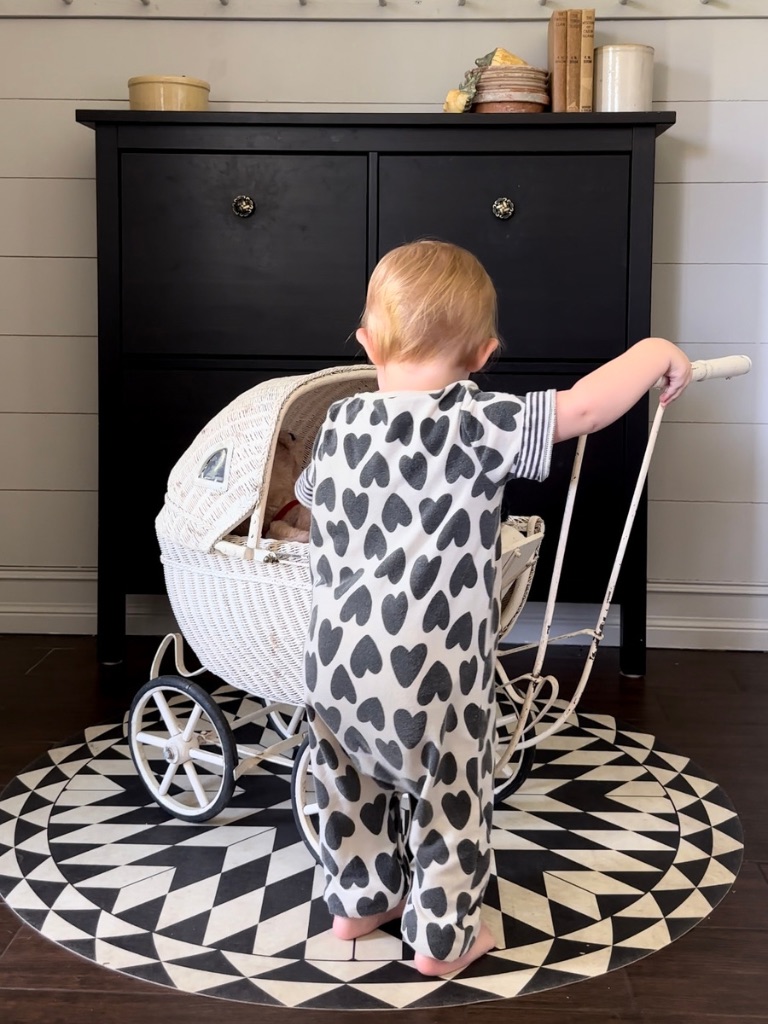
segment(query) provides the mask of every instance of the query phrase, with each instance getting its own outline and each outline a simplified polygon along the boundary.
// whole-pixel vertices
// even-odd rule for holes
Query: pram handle
[[[692,363],[693,381],[700,381],[718,378],[727,379],[736,376],[747,374],[751,370],[752,362],[748,356],[742,355],[728,356],[712,359],[698,360]]]

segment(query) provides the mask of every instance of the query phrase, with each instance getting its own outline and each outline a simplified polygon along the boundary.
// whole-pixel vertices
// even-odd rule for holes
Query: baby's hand
[[[666,406],[680,396],[692,379],[692,369],[690,361],[683,351],[675,346],[671,346],[671,353],[669,366],[667,372],[659,383],[663,390],[660,397],[660,405]]]

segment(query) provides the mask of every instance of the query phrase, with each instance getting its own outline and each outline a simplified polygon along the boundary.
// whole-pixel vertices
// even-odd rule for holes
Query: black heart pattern
[[[483,425],[473,414],[463,409],[460,414],[460,436],[463,443],[469,446],[474,444],[482,438],[485,432]]]
[[[454,927],[449,924],[442,926],[433,922],[427,923],[426,934],[426,939],[433,957],[440,960],[448,960],[454,945],[456,937],[456,933]]]
[[[332,771],[338,769],[338,757],[332,745],[325,739],[321,739],[318,743],[315,758],[318,764],[327,764]]]
[[[418,644],[411,649],[399,645],[393,649],[390,656],[391,663],[396,679],[401,686],[406,688],[412,685],[424,665],[427,654],[427,646],[423,644]]]
[[[357,693],[347,671],[343,665],[339,665],[334,669],[334,673],[331,679],[331,696],[336,700],[347,700],[351,703],[356,703],[357,699]]]
[[[434,813],[432,806],[429,800],[422,797],[417,801],[414,813],[414,821],[422,828],[426,827],[433,819]]]
[[[409,445],[412,439],[414,425],[412,415],[408,412],[403,412],[395,416],[387,432],[385,439],[388,442],[398,440],[405,445]]]
[[[490,510],[486,510],[481,513],[479,522],[480,530],[480,539],[484,548],[490,550],[494,545],[499,532],[499,518],[498,513]]]
[[[368,488],[375,482],[379,487],[387,487],[390,481],[390,474],[388,465],[382,454],[376,451],[371,457],[361,471],[360,482],[363,487]]]
[[[353,570],[346,565],[340,569],[339,584],[334,591],[334,596],[337,600],[342,597],[360,578],[363,574],[363,569]]]
[[[384,818],[387,807],[387,796],[383,793],[379,793],[372,802],[364,804],[360,810],[360,819],[365,826],[372,834],[377,835],[381,833],[384,821]]]
[[[364,543],[364,554],[367,560],[373,557],[381,559],[386,555],[387,549],[387,544],[383,533],[377,524],[372,524],[366,535]]]
[[[442,416],[435,420],[428,418],[424,419],[420,426],[420,434],[422,443],[428,452],[433,456],[437,456],[444,446],[448,435],[448,431],[449,421],[447,416]]]
[[[333,512],[336,502],[336,491],[334,482],[332,478],[324,478],[318,485],[314,492],[314,501],[316,505],[325,506],[329,512]]]
[[[447,899],[445,891],[442,887],[432,887],[421,892],[420,897],[421,904],[425,909],[430,910],[436,917],[443,917],[447,911]]]
[[[335,455],[338,444],[338,437],[335,428],[330,428],[325,431],[322,443],[318,450],[318,458],[321,459],[326,455],[331,456]]]
[[[388,422],[388,414],[385,403],[382,399],[374,399],[373,406],[370,416],[370,424],[374,426],[380,423],[387,424]]]
[[[463,650],[467,651],[471,643],[472,635],[472,617],[470,613],[466,612],[458,619],[454,623],[448,633],[446,639],[446,645],[449,650],[458,645]]]
[[[438,591],[431,599],[423,618],[423,629],[426,634],[437,628],[444,630],[447,629],[450,622],[450,610],[448,601],[445,595],[442,591]]]
[[[399,708],[394,712],[394,725],[397,736],[407,749],[413,749],[420,743],[425,731],[427,720],[427,713],[422,711],[412,715],[407,709]]]
[[[376,730],[380,731],[384,728],[385,722],[385,714],[381,703],[378,697],[369,697],[362,702],[357,710],[357,717],[359,721],[364,723],[370,722]]]
[[[416,853],[416,860],[424,869],[428,869],[433,862],[440,864],[445,864],[449,857],[449,852],[445,842],[441,834],[433,828],[425,838]]]
[[[449,484],[453,484],[459,479],[463,477],[470,479],[475,475],[476,469],[475,464],[470,456],[462,449],[454,444],[449,451],[445,472],[446,480]]]
[[[482,410],[487,419],[501,429],[510,432],[517,430],[517,415],[521,412],[521,407],[518,402],[507,400],[489,402]]]
[[[459,509],[448,521],[441,531],[437,541],[437,546],[438,550],[443,550],[448,547],[451,542],[455,543],[457,547],[461,547],[466,544],[470,534],[470,521],[468,513],[465,509]]]
[[[341,715],[339,709],[333,706],[325,707],[321,702],[316,702],[314,707],[317,713],[326,724],[333,734],[337,734],[341,723]]]
[[[389,854],[381,852],[375,858],[375,868],[378,876],[382,883],[393,893],[397,894],[401,891],[403,878],[402,869],[398,858],[396,854]]]
[[[452,785],[456,778],[458,770],[456,759],[453,753],[448,750],[441,758],[435,778],[437,782],[443,781],[448,785]]]
[[[456,598],[464,588],[472,589],[478,581],[478,576],[473,556],[467,553],[458,562],[451,576],[449,587],[452,597]]]
[[[317,659],[314,653],[306,652],[304,662],[304,681],[306,688],[310,691],[315,691],[317,680]]]
[[[363,636],[355,646],[350,659],[350,666],[352,673],[356,678],[361,678],[367,671],[376,674],[382,670],[382,659],[378,647],[371,636]]]
[[[492,480],[484,472],[479,472],[473,483],[471,494],[472,497],[477,497],[481,495],[488,500],[492,500],[495,496],[498,490],[499,485]]]
[[[342,639],[343,631],[341,627],[333,627],[328,619],[323,619],[320,625],[318,639],[318,651],[321,662],[324,666],[329,665],[335,656],[337,652]]]
[[[347,864],[341,874],[339,881],[341,886],[345,889],[349,889],[355,886],[361,888],[365,888],[369,883],[369,873],[364,863],[360,857],[356,855]]]
[[[469,820],[472,804],[470,796],[465,790],[461,790],[458,794],[448,792],[443,795],[441,803],[444,811],[448,820],[453,827],[458,830],[462,830]]]
[[[406,617],[408,610],[408,601],[407,596],[403,591],[396,595],[386,595],[382,602],[382,620],[385,628],[389,634],[395,636],[400,632]]]
[[[370,592],[366,586],[362,586],[352,593],[342,607],[340,614],[341,621],[346,622],[355,617],[357,624],[361,626],[367,623],[370,617],[372,608],[372,600]]]
[[[403,765],[403,758],[402,751],[398,743],[394,740],[387,742],[377,738],[376,745],[384,759],[394,766],[395,769],[399,771]]]
[[[452,683],[451,676],[446,666],[440,661],[436,661],[430,668],[420,683],[417,699],[419,704],[423,706],[429,705],[436,695],[440,701],[446,701],[452,692]]]
[[[360,777],[355,769],[352,765],[347,765],[344,776],[337,776],[335,780],[336,787],[341,795],[349,802],[356,802],[360,799],[361,789]]]
[[[495,448],[483,445],[479,445],[474,448],[476,456],[484,473],[491,473],[503,463],[503,455]]]
[[[375,570],[374,575],[377,578],[387,577],[391,583],[397,584],[402,577],[405,570],[406,564],[405,554],[402,548],[398,548],[386,557]]]
[[[389,909],[389,904],[385,893],[378,891],[373,898],[361,897],[357,902],[357,912],[360,917],[367,917],[383,913]]]
[[[457,404],[463,402],[467,394],[467,390],[461,383],[457,383],[445,392],[440,399],[438,406],[441,411],[447,411],[452,408]]]
[[[371,435],[366,433],[360,436],[350,433],[345,436],[343,444],[345,454],[349,467],[353,469],[357,467],[369,449],[371,444]]]
[[[399,467],[401,474],[407,483],[415,490],[421,490],[426,482],[428,465],[425,456],[420,452],[416,452],[413,457],[404,454],[399,461]]]
[[[344,838],[348,838],[355,833],[355,824],[347,815],[339,811],[333,811],[329,816],[326,823],[325,836],[326,844],[330,849],[335,850],[339,849]]]
[[[345,408],[345,418],[347,424],[352,424],[355,420],[357,416],[364,406],[364,402],[362,398],[357,396],[347,401]]]
[[[477,674],[478,664],[477,656],[470,660],[462,662],[459,671],[459,682],[462,695],[467,696],[470,692],[475,684]]]
[[[391,533],[400,525],[407,526],[412,522],[412,514],[408,506],[398,494],[394,493],[389,495],[384,505],[382,512],[382,522],[386,530]]]
[[[410,584],[413,595],[417,600],[426,596],[436,580],[443,559],[438,555],[431,559],[422,554],[417,557],[412,567],[410,577]]]
[[[367,742],[358,729],[353,726],[349,726],[344,733],[344,744],[347,751],[352,754],[362,751],[365,754],[371,754],[371,749]]]
[[[420,502],[419,509],[423,529],[430,535],[435,532],[443,521],[449,510],[452,502],[452,496],[449,494],[443,494],[437,501],[427,498]]]
[[[337,523],[329,521],[327,525],[327,531],[332,540],[335,552],[337,556],[342,557],[345,555],[349,545],[349,530],[345,520],[341,520]]]
[[[333,575],[330,563],[327,557],[323,553],[318,560],[315,566],[315,578],[325,586],[331,586]],[[312,522],[314,529],[315,523],[314,518]]]
[[[369,505],[369,496],[364,492],[357,494],[349,488],[346,488],[342,495],[342,505],[345,513],[350,523],[355,529],[359,529],[364,523],[368,513]]]

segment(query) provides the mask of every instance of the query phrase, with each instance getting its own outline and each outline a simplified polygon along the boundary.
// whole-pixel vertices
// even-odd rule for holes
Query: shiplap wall
[[[93,134],[73,121],[76,107],[126,107],[127,78],[144,73],[187,74],[211,81],[213,109],[436,110],[476,56],[502,44],[534,64],[544,64],[546,27],[542,21],[441,23],[44,20],[0,19],[0,624],[2,631],[91,632],[95,627],[96,531],[96,272]],[[678,124],[658,141],[653,331],[679,341],[693,358],[745,351],[755,362],[751,377],[693,388],[670,412],[651,475],[649,645],[765,649],[768,644],[768,370],[768,110],[768,19],[694,20],[599,21],[596,42],[646,42],[656,47],[655,106],[677,110]],[[128,603],[131,629],[156,629],[163,602],[137,598]]]

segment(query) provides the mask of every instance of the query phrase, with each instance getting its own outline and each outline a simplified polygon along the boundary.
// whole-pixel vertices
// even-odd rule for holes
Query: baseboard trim
[[[691,609],[691,614],[679,615],[679,607],[687,599],[693,602],[700,597],[716,597],[718,606],[727,614],[729,603],[746,598],[760,602],[768,596],[768,588],[759,585],[725,584],[652,585],[649,589],[649,599],[652,606],[654,594],[676,596],[676,614],[654,614],[652,607],[648,619],[647,646],[653,648],[767,651],[768,647],[768,617],[753,618],[740,616],[735,606],[730,609],[734,614],[715,617]],[[95,635],[97,626],[95,601],[7,601],[0,601],[0,633],[83,635]],[[127,599],[126,628],[129,635],[160,635],[177,629],[167,598],[160,596],[140,595]],[[598,611],[597,605],[559,605],[551,635],[556,635],[594,627]],[[505,639],[504,646],[538,642],[543,614],[543,604],[529,603],[523,611],[512,635]],[[613,607],[606,621],[604,646],[619,646],[619,610]],[[36,580],[52,579],[40,570]],[[590,643],[587,636],[569,643]]]

